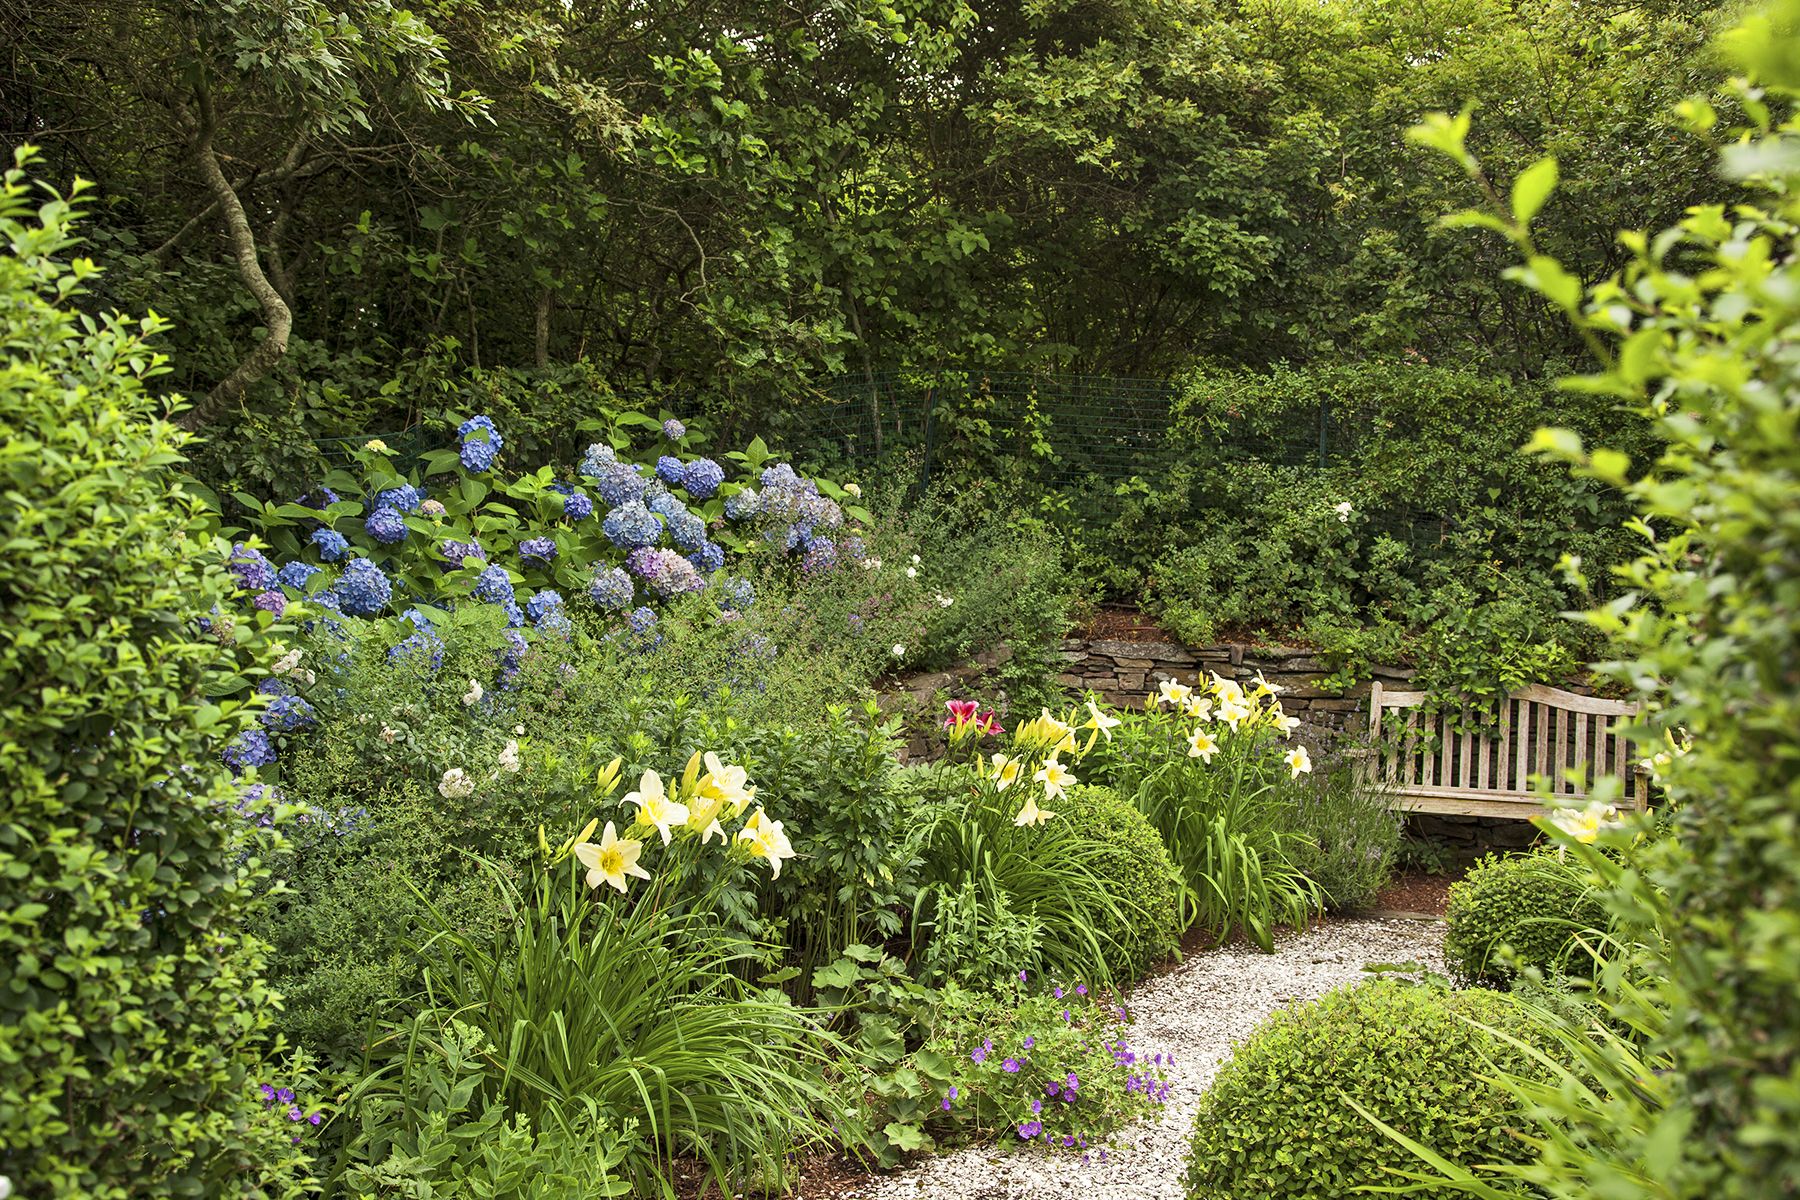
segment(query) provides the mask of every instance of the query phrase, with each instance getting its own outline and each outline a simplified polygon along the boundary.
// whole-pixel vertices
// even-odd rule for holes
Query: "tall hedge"
[[[195,617],[227,602],[230,585],[197,501],[175,482],[183,441],[144,385],[164,364],[145,342],[158,322],[80,316],[73,305],[94,265],[67,259],[76,207],[27,183],[23,150],[0,186],[0,429],[0,836],[0,1172],[29,1197],[276,1194],[288,1191],[298,1150],[249,1094],[275,999],[260,980],[261,948],[239,929],[263,875],[255,835],[233,814],[234,788],[218,764],[218,747],[240,718],[204,700],[203,683],[227,651],[201,635]]]

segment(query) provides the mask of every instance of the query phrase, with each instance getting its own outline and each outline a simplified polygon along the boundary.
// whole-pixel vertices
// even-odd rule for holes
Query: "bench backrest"
[[[1493,732],[1453,732],[1449,712],[1424,713],[1425,692],[1387,689],[1378,681],[1372,687],[1370,720],[1375,774],[1400,798],[1400,805],[1416,811],[1526,817],[1542,810],[1530,784],[1535,775],[1552,781],[1552,792],[1580,804],[1599,777],[1616,776],[1624,781],[1624,804],[1642,808],[1646,798],[1645,782],[1635,767],[1628,739],[1614,730],[1641,714],[1639,703],[1597,698],[1537,685],[1513,693],[1503,703]]]

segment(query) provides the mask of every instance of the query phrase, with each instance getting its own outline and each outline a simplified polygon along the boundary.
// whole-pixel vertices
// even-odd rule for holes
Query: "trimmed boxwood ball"
[[[1109,871],[1113,884],[1112,895],[1132,917],[1128,920],[1113,918],[1100,929],[1116,938],[1122,950],[1107,964],[1119,982],[1136,980],[1170,954],[1177,945],[1180,931],[1179,875],[1158,832],[1135,806],[1107,787],[1079,785],[1048,806],[1079,835],[1111,849]]]
[[[1466,982],[1505,983],[1514,973],[1499,951],[1509,945],[1520,964],[1577,975],[1592,974],[1593,960],[1575,941],[1584,930],[1606,927],[1606,912],[1591,894],[1580,866],[1560,859],[1550,851],[1520,855],[1487,855],[1448,891],[1445,958],[1453,973]]]
[[[1422,1165],[1343,1100],[1347,1095],[1384,1122],[1463,1165],[1526,1161],[1530,1148],[1510,1134],[1512,1106],[1507,1096],[1485,1080],[1499,1070],[1541,1078],[1544,1072],[1533,1058],[1470,1022],[1478,1022],[1538,1046],[1525,1006],[1509,995],[1483,990],[1456,992],[1389,979],[1377,979],[1335,990],[1317,1000],[1279,1011],[1239,1046],[1201,1100],[1184,1178],[1188,1200],[1271,1200],[1351,1196],[1366,1184],[1390,1186],[1406,1182],[1384,1168],[1419,1170]],[[1452,1190],[1427,1189],[1418,1195],[1450,1198]]]

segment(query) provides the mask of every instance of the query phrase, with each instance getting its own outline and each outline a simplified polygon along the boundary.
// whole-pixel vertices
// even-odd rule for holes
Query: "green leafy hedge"
[[[0,428],[0,794],[0,1108],[0,1171],[30,1197],[288,1194],[299,1170],[288,1130],[250,1097],[258,1050],[276,1003],[261,979],[262,949],[239,925],[265,875],[251,825],[231,811],[236,795],[215,755],[238,716],[203,700],[205,685],[227,650],[198,634],[194,617],[227,600],[231,585],[196,503],[174,479],[184,442],[143,385],[163,364],[146,343],[159,321],[78,317],[70,303],[97,269],[83,260],[66,262],[76,208],[54,197],[32,212],[23,151],[0,189],[0,318]]]
[[[1588,881],[1589,873],[1547,852],[1524,855],[1487,855],[1449,890],[1445,957],[1453,972],[1466,981],[1504,982],[1513,976],[1516,965],[1581,974],[1592,970],[1592,957],[1582,951],[1576,940],[1584,931],[1606,927],[1607,915]]]
[[[1486,1080],[1496,1064],[1517,1074],[1538,1075],[1535,1059],[1477,1027],[1476,1022],[1528,1040],[1531,1036],[1518,1000],[1489,991],[1454,992],[1387,979],[1347,987],[1274,1015],[1226,1063],[1199,1105],[1185,1178],[1189,1200],[1315,1198],[1352,1196],[1358,1188],[1403,1183],[1386,1169],[1415,1167],[1414,1160],[1351,1107],[1351,1099],[1374,1116],[1459,1163],[1522,1161],[1529,1152],[1506,1131],[1513,1102]],[[1456,1194],[1448,1188],[1420,1193],[1432,1197]]]
[[[1105,854],[1094,866],[1108,880],[1123,912],[1095,914],[1115,947],[1107,964],[1119,983],[1139,979],[1174,950],[1180,935],[1180,876],[1158,831],[1135,806],[1107,787],[1081,786],[1071,790],[1055,802],[1055,811],[1076,836],[1105,847]]]

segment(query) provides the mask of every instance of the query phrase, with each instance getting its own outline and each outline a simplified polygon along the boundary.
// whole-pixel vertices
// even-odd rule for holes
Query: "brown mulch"
[[[857,1188],[870,1182],[873,1174],[854,1160],[837,1154],[815,1154],[802,1161],[792,1189],[785,1194],[785,1200],[846,1200],[859,1194]],[[721,1192],[709,1183],[706,1171],[699,1163],[677,1162],[675,1166],[676,1193],[680,1200],[719,1200]],[[755,1191],[736,1195],[759,1195]]]
[[[1448,889],[1459,878],[1460,872],[1431,875],[1417,870],[1398,875],[1378,893],[1375,905],[1377,911],[1408,913],[1442,917],[1446,914]]]

